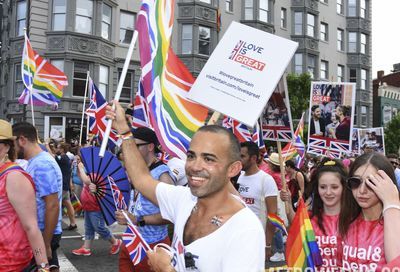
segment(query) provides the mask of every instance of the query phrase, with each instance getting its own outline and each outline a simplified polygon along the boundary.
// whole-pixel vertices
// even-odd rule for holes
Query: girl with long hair
[[[342,202],[342,208],[339,219],[339,231],[343,241],[339,251],[342,267],[344,271],[381,271],[385,264],[395,260],[400,254],[400,241],[398,238],[398,233],[400,229],[400,205],[399,192],[395,182],[395,176],[393,168],[387,158],[378,153],[367,153],[357,158],[352,165],[350,169],[347,184]]]
[[[338,232],[338,220],[341,207],[341,203],[346,182],[347,174],[343,165],[339,160],[335,160],[324,158],[321,162],[311,177],[312,191],[312,205],[309,213],[312,225],[315,232],[316,240],[319,246],[323,261],[322,268],[327,268],[332,269],[326,271],[336,271],[338,265],[337,260]],[[295,214],[291,205],[286,205],[289,222],[293,220]],[[291,202],[290,192],[281,191],[281,197],[283,201]]]

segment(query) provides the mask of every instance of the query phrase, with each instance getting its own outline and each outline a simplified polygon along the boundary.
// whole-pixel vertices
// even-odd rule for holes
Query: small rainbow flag
[[[315,272],[315,267],[322,265],[322,260],[319,248],[317,243],[315,239],[315,234],[310,220],[308,214],[308,212],[303,199],[300,197],[299,205],[294,218],[288,234],[286,246],[286,254],[287,266],[291,268],[303,268],[303,272],[305,268],[310,268]]]
[[[273,213],[268,213],[267,219],[271,222],[271,224],[278,228],[279,229],[284,232],[284,234],[288,235],[286,227],[283,220],[277,215]]]

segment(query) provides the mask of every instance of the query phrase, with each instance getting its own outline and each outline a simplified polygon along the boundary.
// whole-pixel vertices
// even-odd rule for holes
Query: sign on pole
[[[205,65],[190,91],[188,97],[197,102],[223,114],[231,117],[249,126],[254,127],[274,89],[281,78],[297,47],[298,43],[233,21],[230,26]]]
[[[381,153],[385,156],[384,134],[384,132],[383,127],[375,127],[377,128],[358,129],[358,134],[359,140],[358,138],[359,146],[359,154],[363,154],[372,151]]]
[[[313,82],[311,85],[308,137],[308,153],[327,156],[334,158],[340,158],[341,154],[345,154],[351,152],[351,135],[354,119],[355,83],[347,83]]]

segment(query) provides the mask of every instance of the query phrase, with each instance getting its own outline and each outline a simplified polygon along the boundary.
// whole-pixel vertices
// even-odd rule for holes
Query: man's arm
[[[156,187],[159,182],[152,178],[149,171],[147,166],[140,153],[134,141],[133,137],[125,137],[128,139],[123,138],[122,144],[123,156],[124,164],[128,175],[134,187],[148,199],[155,204],[158,205],[156,194]],[[126,121],[125,117],[125,113],[123,109],[120,104],[116,101],[114,101],[115,107],[114,111],[111,106],[107,106],[106,110],[106,114],[107,118],[113,120],[113,126],[118,132],[118,134],[129,135],[130,129]]]
[[[43,198],[45,202],[45,227],[43,231],[43,237],[46,247],[47,248],[51,247],[50,246],[53,235],[54,229],[55,229],[58,222],[60,205],[59,204],[58,197],[58,193],[54,193],[49,195],[43,197]]]

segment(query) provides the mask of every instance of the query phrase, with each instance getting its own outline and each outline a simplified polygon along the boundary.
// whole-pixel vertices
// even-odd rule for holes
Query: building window
[[[367,70],[363,69],[361,69],[361,80],[360,84],[361,82],[360,87],[361,89],[366,90],[367,88]]]
[[[350,69],[349,74],[349,81],[355,83],[357,82],[357,73],[356,69]]]
[[[207,27],[201,26],[199,26],[199,40],[198,44],[199,48],[199,54],[206,55],[210,55],[210,45],[211,29]]]
[[[229,12],[233,12],[233,0],[227,0],[225,1],[226,5],[226,11]]]
[[[25,1],[18,1],[17,4],[17,9],[16,28],[16,36],[23,36],[24,34],[24,29],[26,26],[26,20],[27,6],[27,2]]]
[[[85,93],[85,89],[87,76],[87,72],[89,69],[89,65],[88,63],[80,62],[74,62],[74,67],[73,76],[74,74],[73,80],[73,84],[72,88],[73,92],[73,96],[81,96],[83,97]]]
[[[342,51],[344,51],[344,30],[340,29],[337,29],[337,50]]]
[[[316,57],[312,55],[308,55],[307,62],[307,70],[310,75],[312,79],[315,78],[315,71]]]
[[[294,23],[295,31],[295,35],[302,35],[303,33],[303,13],[301,12],[295,12],[294,17]]]
[[[356,53],[357,51],[357,33],[355,32],[349,32],[348,38],[349,36],[348,45],[348,52],[352,53]]]
[[[361,126],[367,126],[367,117],[368,107],[366,106],[361,106]]]
[[[367,13],[366,0],[360,0],[360,16],[361,18],[365,18],[367,17]]]
[[[193,33],[192,35],[193,29],[192,25],[182,25],[182,54],[191,54],[192,52],[192,41]]]
[[[321,60],[320,69],[320,78],[323,79],[328,79],[329,75],[328,71],[329,67],[329,63],[327,61]]]
[[[315,37],[315,15],[309,14],[308,12],[307,17],[307,35],[311,37]]]
[[[287,26],[287,12],[286,8],[281,8],[281,21],[280,19],[281,25],[280,23],[281,27],[281,28],[285,28],[286,30]]]
[[[204,3],[211,4],[211,0],[199,0],[199,1]]]
[[[348,0],[348,16],[355,17],[356,15],[356,9],[357,11],[356,5],[357,7],[356,2],[356,0]]]
[[[360,53],[365,54],[366,54],[367,50],[366,51],[367,45],[367,36],[365,34],[361,33],[360,36]]]
[[[295,68],[295,72],[296,74],[300,74],[303,73],[303,55],[299,53],[296,53],[295,55],[294,64]]]
[[[339,14],[343,14],[343,0],[337,0],[337,13]]]
[[[358,107],[356,106],[354,106],[354,124],[357,125],[359,124],[359,121],[357,115],[358,117]]]
[[[130,44],[133,36],[135,25],[135,15],[132,13],[125,12],[121,11],[120,16],[120,38],[119,42],[123,44]]]
[[[15,97],[17,97],[18,98],[22,93],[25,87],[23,81],[22,82],[21,69],[21,64],[16,64],[15,67]]]
[[[344,82],[344,66],[340,65],[338,65],[337,68],[337,81],[340,82]]]
[[[109,83],[109,67],[101,65],[99,67],[99,90],[105,99],[107,100],[108,87]]]
[[[259,0],[259,20],[263,22],[269,22],[269,6],[268,1],[270,0]]]
[[[53,10],[52,29],[55,31],[66,30],[66,0],[54,0],[53,5]]]
[[[328,41],[328,24],[321,22],[320,29],[320,39],[323,41]]]
[[[129,103],[133,100],[131,95],[134,88],[133,89],[133,84],[134,72],[132,71],[127,71],[127,72],[122,88],[120,99],[121,102]],[[120,70],[118,76],[119,79],[121,76],[122,70]]]
[[[76,1],[76,10],[75,27],[75,31],[80,33],[91,34],[92,30],[93,5],[93,1],[89,0],[79,0],[81,1]]]
[[[109,6],[103,3],[102,8],[102,25],[101,34],[102,38],[107,39],[105,40],[110,40],[111,21],[112,12],[112,8]]]
[[[253,7],[254,5],[253,0],[246,0],[244,1],[245,3],[244,10],[245,8],[244,12],[245,20],[253,20],[254,13],[253,12]]]
[[[51,60],[51,64],[61,71],[64,72],[64,60]]]

